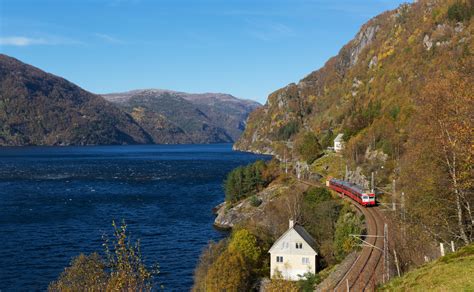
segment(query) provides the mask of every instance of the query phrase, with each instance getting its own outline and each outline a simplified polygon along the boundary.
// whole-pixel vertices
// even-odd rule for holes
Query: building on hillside
[[[289,280],[299,280],[306,273],[310,272],[315,274],[317,261],[316,242],[301,225],[295,224],[293,220],[289,220],[289,228],[273,245],[269,251],[271,258],[270,262],[271,278],[274,278],[280,276],[284,279]]]
[[[341,133],[339,134],[338,134],[334,140],[334,150],[335,152],[339,152],[343,149],[344,145],[343,136],[345,136]]]

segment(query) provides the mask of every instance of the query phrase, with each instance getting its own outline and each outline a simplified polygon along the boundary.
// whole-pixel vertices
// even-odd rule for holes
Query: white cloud
[[[58,37],[44,37],[36,38],[21,36],[11,36],[7,37],[0,37],[0,45],[11,46],[22,46],[20,47],[35,45],[65,45],[78,44],[82,44],[82,42],[71,39]]]
[[[291,37],[295,36],[294,31],[289,27],[285,25],[280,23],[262,21],[248,20],[247,18],[246,23],[251,27],[249,30],[249,34],[254,37],[260,40],[265,41],[270,41],[276,39]]]
[[[97,33],[94,34],[94,35],[104,41],[109,43],[118,44],[122,44],[125,42],[119,39],[114,37],[107,34]]]
[[[19,46],[25,46],[43,44],[47,44],[46,40],[42,38],[33,38],[18,36],[14,36],[12,37],[0,37],[0,45]]]

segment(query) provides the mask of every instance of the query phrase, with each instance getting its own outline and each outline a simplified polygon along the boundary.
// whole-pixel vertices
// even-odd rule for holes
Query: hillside
[[[359,33],[320,69],[311,73],[297,83],[292,83],[270,94],[266,105],[251,114],[246,131],[234,148],[239,149],[260,152],[282,153],[288,141],[294,141],[305,132],[311,131],[317,134],[321,142],[330,141],[340,132],[345,134],[345,141],[351,140],[352,144],[360,143],[362,149],[373,143],[372,148],[383,149],[385,153],[392,154],[398,151],[406,136],[414,108],[418,102],[422,90],[437,73],[449,70],[457,70],[462,62],[471,61],[473,44],[472,33],[473,27],[472,20],[464,19],[462,15],[447,16],[447,11],[452,1],[417,1],[416,3],[402,5],[398,9],[381,14],[364,24]]]
[[[472,277],[474,268],[474,244],[463,248],[451,254],[449,254],[433,262],[427,264],[404,275],[400,278],[396,278],[380,289],[382,291],[474,291],[474,277]]]
[[[297,83],[292,83],[270,94],[267,103],[250,115],[246,130],[234,148],[240,150],[273,154],[280,158],[286,157],[295,168],[307,165],[307,169],[322,175],[343,176],[346,166],[351,174],[357,173],[363,184],[369,184],[364,178],[374,173],[378,194],[378,202],[396,204],[399,212],[388,212],[387,217],[391,224],[391,235],[404,270],[423,263],[425,257],[434,258],[438,257],[436,246],[441,242],[455,241],[459,245],[466,245],[474,241],[474,198],[472,194],[474,145],[472,139],[474,132],[474,40],[472,36],[474,25],[474,2],[465,0],[422,0],[409,4],[403,4],[398,9],[380,14],[364,24],[356,36],[320,69],[311,73]],[[330,146],[338,133],[344,133],[345,147],[341,154],[324,154],[322,150]]]
[[[74,145],[151,143],[151,139],[145,131],[127,114],[101,97],[88,92],[64,79],[42,71],[5,55],[0,55],[0,146],[45,145]]]
[[[256,102],[238,99],[230,95],[217,93],[193,94],[167,90],[145,89],[122,93],[104,94],[104,98],[114,103],[133,116],[138,123],[149,133],[155,143],[227,143],[237,141],[245,127],[245,122],[250,112],[260,105]]]

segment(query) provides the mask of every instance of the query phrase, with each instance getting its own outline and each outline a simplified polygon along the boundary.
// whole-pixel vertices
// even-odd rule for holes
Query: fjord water
[[[140,237],[143,255],[147,264],[160,263],[159,282],[164,285],[166,291],[188,291],[192,285],[192,275],[201,251],[210,240],[218,240],[226,235],[212,228],[213,217],[211,208],[223,200],[222,182],[228,172],[234,168],[267,157],[232,151],[230,144],[214,145],[183,145],[64,147],[22,147],[0,148],[0,291],[45,290],[49,282],[55,279],[68,264],[72,258],[82,252],[102,251],[102,234],[112,234],[111,222],[125,220],[134,240]]]

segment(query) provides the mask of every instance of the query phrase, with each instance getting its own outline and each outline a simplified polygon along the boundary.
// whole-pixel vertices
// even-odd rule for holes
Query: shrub
[[[340,261],[344,259],[346,255],[354,249],[357,245],[359,243],[357,238],[350,236],[350,234],[362,234],[362,222],[359,216],[350,210],[349,206],[345,206],[341,212],[336,224],[335,236],[334,243],[334,251],[336,260]]]
[[[49,291],[82,291],[86,290],[99,291],[103,291],[107,287],[108,275],[105,270],[106,268],[106,264],[99,254],[93,253],[89,255],[81,254],[72,260],[70,266],[66,268],[61,274],[58,280],[51,282],[48,288]]]
[[[449,7],[447,13],[448,19],[452,21],[462,22],[463,21],[468,21],[474,13],[474,5],[469,4],[461,2],[456,2]]]
[[[331,200],[332,197],[330,192],[327,188],[323,187],[310,187],[304,194],[304,200],[305,204],[309,206],[313,206],[317,205],[322,202],[326,201]]]
[[[283,126],[278,130],[277,138],[280,140],[287,140],[290,138],[299,131],[299,127],[300,127],[299,123],[296,121],[292,121]]]
[[[262,201],[262,200],[255,195],[254,195],[250,197],[250,203],[253,207],[257,207],[261,205]]]
[[[248,291],[250,282],[250,273],[244,258],[240,253],[231,252],[226,250],[217,259],[210,268],[207,274],[205,284],[206,282],[206,291]]]
[[[261,255],[261,250],[257,243],[257,238],[246,229],[240,229],[240,230],[233,232],[228,248],[229,252],[239,253],[243,256],[246,261],[253,264],[257,262]]]
[[[295,146],[298,153],[301,157],[303,159],[309,164],[313,163],[317,158],[321,156],[322,148],[316,135],[312,133],[306,133],[300,138],[295,141]]]
[[[321,278],[318,274],[310,273],[312,272],[308,272],[303,275],[305,277],[297,282],[301,292],[310,292],[314,291],[315,286],[321,282]]]
[[[283,291],[288,292],[299,292],[300,290],[296,282],[288,281],[281,279],[272,279],[270,283],[266,285],[265,290],[265,291],[272,292],[279,292]]]
[[[139,241],[132,245],[129,239],[126,231],[127,227],[124,222],[119,228],[113,221],[114,233],[114,239],[111,246],[108,240],[104,242],[106,257],[104,260],[97,252],[87,256],[82,254],[72,260],[70,267],[67,267],[59,277],[57,281],[51,282],[48,288],[49,291],[115,291],[119,290],[124,291],[151,291],[153,288],[153,277],[158,274],[158,270],[155,266],[150,269],[143,263]]]

